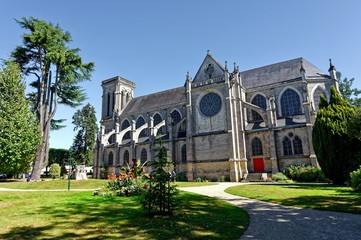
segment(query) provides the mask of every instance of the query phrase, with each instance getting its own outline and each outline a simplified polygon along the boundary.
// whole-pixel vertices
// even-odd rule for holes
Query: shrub
[[[202,178],[200,177],[198,177],[193,181],[198,182],[202,182]]]
[[[273,174],[272,177],[272,181],[279,182],[286,182],[288,180],[287,176],[282,173],[275,173],[277,174]]]
[[[312,166],[306,166],[303,164],[301,165],[292,165],[286,168],[285,171],[285,175],[289,178],[295,181],[302,182],[317,182],[324,181],[325,177],[323,173],[319,168]]]
[[[60,175],[63,176],[66,174],[67,174],[67,170],[65,164],[62,164],[60,171]]]
[[[357,192],[361,192],[361,164],[358,170],[357,168],[357,170],[350,173],[350,185],[353,190],[353,191]]]
[[[226,181],[226,177],[225,176],[222,176],[218,177],[217,181],[220,182],[225,182]]]
[[[176,177],[176,181],[184,182],[188,181],[187,177],[186,176],[186,172],[181,172],[179,173],[178,173]]]
[[[127,165],[127,166],[122,168],[119,176],[112,174],[108,176],[108,183],[99,190],[95,195],[108,196],[134,196],[141,195],[146,188],[148,187],[143,177],[144,176],[143,172],[143,168],[145,164],[140,165],[140,161],[133,160],[132,166]]]
[[[60,168],[59,164],[55,163],[51,165],[50,168],[49,173],[52,177],[53,179],[61,177],[60,176]]]

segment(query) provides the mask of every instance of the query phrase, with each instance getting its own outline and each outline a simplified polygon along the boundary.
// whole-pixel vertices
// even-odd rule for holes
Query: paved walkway
[[[290,207],[249,199],[228,194],[223,191],[228,188],[242,183],[221,183],[216,185],[201,187],[196,187],[180,188],[183,190],[209,196],[216,197],[238,206],[246,210],[250,216],[250,223],[248,228],[240,239],[260,239],[264,240],[269,239],[275,240],[280,239],[288,239],[292,240],[305,239],[345,239],[350,240],[355,239],[361,239],[361,214],[352,214],[306,209],[302,209],[294,207]]]

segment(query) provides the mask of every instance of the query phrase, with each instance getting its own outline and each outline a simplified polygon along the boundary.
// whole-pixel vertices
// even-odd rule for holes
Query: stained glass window
[[[263,109],[266,109],[266,101],[265,97],[259,94],[258,94],[253,98],[251,103]],[[262,117],[256,111],[252,110],[252,120],[255,121],[263,121]]]
[[[114,162],[113,158],[113,154],[111,151],[108,156],[108,164],[109,166],[113,166]]]
[[[136,127],[137,129],[145,124],[145,121],[143,117],[141,116],[137,119],[136,123]],[[140,137],[146,137],[147,135],[147,129],[143,129],[139,136]]]
[[[174,125],[178,123],[181,119],[181,115],[180,114],[177,110],[173,110],[171,113],[172,123]]]
[[[121,127],[121,130],[123,130],[129,127],[130,125],[129,121],[128,120],[124,120]],[[129,131],[124,135],[123,139],[126,140],[126,139],[130,139],[130,131]]]
[[[288,137],[284,137],[282,142],[283,146],[283,151],[285,156],[293,155],[292,154],[292,147],[290,139]]]
[[[124,160],[124,164],[128,163],[129,165],[129,151],[127,150],[125,150],[123,160]]]
[[[145,163],[143,162],[147,161],[147,151],[144,147],[141,152],[141,163]]]
[[[297,136],[295,136],[292,142],[293,144],[294,155],[295,154],[303,154],[302,142],[300,138]]]
[[[262,144],[261,140],[259,138],[255,137],[252,142],[252,152],[253,156],[256,156],[263,155],[263,151]]]
[[[186,145],[184,144],[181,149],[181,160],[182,162],[186,162],[187,160],[187,158],[186,153],[187,155],[186,150]]]
[[[200,104],[200,112],[206,116],[213,116],[217,114],[220,111],[222,102],[220,96],[214,93],[208,93],[201,99]]]
[[[291,89],[287,89],[282,95],[281,98],[281,102],[282,116],[289,116],[298,115],[302,114],[301,109],[301,105],[299,96],[295,91]]]

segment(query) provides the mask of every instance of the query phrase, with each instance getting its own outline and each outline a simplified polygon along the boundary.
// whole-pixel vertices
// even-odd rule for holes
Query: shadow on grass
[[[48,220],[45,226],[27,226],[13,227],[8,231],[0,236],[0,239],[114,239],[122,238],[129,239],[238,239],[248,225],[248,216],[246,212],[239,208],[211,198],[194,194],[182,193],[182,206],[176,211],[174,216],[170,217],[160,217],[148,218],[145,211],[140,206],[136,197],[125,198],[115,197],[93,197],[90,192],[84,192],[80,193],[68,193],[58,194],[60,199],[64,195],[63,201],[48,202],[33,210],[34,213],[39,212]],[[228,229],[232,225],[232,230]]]

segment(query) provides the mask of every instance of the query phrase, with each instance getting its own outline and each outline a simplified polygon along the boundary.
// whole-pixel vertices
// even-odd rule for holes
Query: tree
[[[59,164],[55,163],[54,163],[52,164],[51,164],[49,172],[50,176],[52,176],[53,179],[61,177],[60,176],[61,170]]]
[[[22,79],[20,70],[18,64],[13,62],[9,62],[1,67],[0,72],[0,172],[12,175],[28,172],[30,170],[31,162],[35,154],[36,148],[39,142],[40,138],[39,126],[36,120],[36,116],[30,111],[29,103],[25,97],[25,83]]]
[[[347,130],[348,132],[351,136],[356,138],[360,140],[361,142],[361,109],[357,109],[355,115],[349,119],[347,126]]]
[[[84,106],[81,110],[77,110],[73,116],[73,122],[72,122],[75,126],[74,131],[78,130],[78,131],[74,139],[73,145],[74,153],[74,159],[80,164],[84,164],[91,165],[93,161],[93,152],[95,144],[96,136],[98,130],[97,123],[95,108],[88,103],[88,104]]]
[[[339,80],[339,87],[341,94],[344,98],[348,102],[352,105],[359,108],[361,107],[361,98],[357,96],[359,96],[361,94],[361,90],[352,87],[354,79],[355,78],[347,79],[349,78],[340,79],[342,78],[342,74],[339,72],[337,72],[337,77]]]
[[[30,85],[36,90],[31,94],[35,101],[34,108],[40,128],[41,134],[41,140],[37,147],[31,175],[31,180],[39,180],[40,176],[41,170],[48,160],[49,136],[53,118],[56,112],[58,103],[74,107],[78,106],[85,98],[85,94],[78,84],[82,81],[89,80],[94,67],[94,63],[83,63],[81,58],[78,54],[80,50],[77,48],[70,48],[67,46],[72,40],[71,36],[69,32],[64,32],[58,25],[54,25],[38,19],[32,17],[16,20],[19,25],[30,32],[23,35],[23,45],[17,47],[12,54],[13,59],[20,64],[23,74],[34,77],[34,81]]]
[[[171,175],[170,173],[173,167],[173,162],[168,159],[168,149],[161,145],[155,147],[154,151],[155,153],[155,160],[149,163],[152,168],[149,178],[149,187],[148,191],[144,194],[144,200],[142,200],[142,204],[144,208],[148,209],[148,215],[156,214],[167,215],[171,215],[173,211],[176,206],[176,195],[178,194],[178,190],[174,187],[170,185]]]
[[[361,163],[361,141],[348,133],[348,120],[355,116],[356,109],[348,103],[335,89],[334,87],[331,87],[331,94],[329,103],[322,95],[317,116],[313,129],[313,145],[317,158],[322,170],[327,178],[338,184],[342,184],[349,179],[349,173],[357,169],[357,168]]]
[[[49,157],[48,166],[49,166],[54,163],[56,163],[60,165],[60,166],[65,165],[67,160],[69,156],[69,150],[67,149],[60,149],[50,148],[49,151]]]

